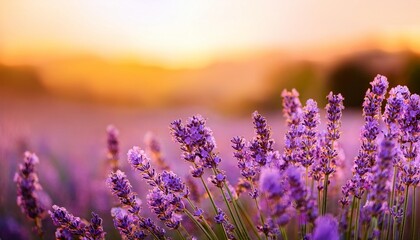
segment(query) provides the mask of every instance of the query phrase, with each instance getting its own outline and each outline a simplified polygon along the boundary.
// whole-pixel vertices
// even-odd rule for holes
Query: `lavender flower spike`
[[[286,90],[283,90],[281,95],[283,100],[282,102],[283,110],[283,114],[286,118],[287,125],[290,127],[292,125],[298,125],[300,121],[300,116],[302,112],[302,107],[301,103],[299,99],[299,93],[295,90],[297,89],[292,89],[290,92],[285,89]]]
[[[106,130],[107,132],[107,138],[108,156],[108,160],[110,163],[113,170],[114,171],[116,171],[119,167],[119,161],[118,163],[119,157],[119,142],[118,137],[119,133],[118,129],[114,126],[112,125],[108,125]]]
[[[161,170],[170,170],[169,166],[168,166],[162,153],[160,143],[152,132],[148,132],[144,137],[144,141],[147,147],[147,150],[151,153],[152,159]]]
[[[71,214],[64,208],[60,207],[56,205],[53,205],[52,209],[49,213],[55,225],[70,232],[73,236],[74,235],[82,237],[88,237],[87,228],[86,230],[87,224],[87,223],[78,217],[76,217]]]
[[[301,144],[301,158],[300,160],[302,165],[306,168],[310,167],[315,161],[317,156],[317,138],[316,140],[317,132],[317,128],[320,122],[319,111],[317,104],[314,100],[310,99],[306,102],[304,109],[302,125],[304,126],[304,131],[302,135]]]
[[[88,240],[104,240],[106,232],[104,232],[102,225],[102,220],[96,213],[92,212],[92,217],[89,225],[86,220],[75,217],[71,214],[64,208],[54,205],[52,211],[48,211],[54,223],[58,228],[56,232],[60,237],[66,238],[69,234],[78,236],[82,238]]]
[[[261,167],[262,167],[270,163],[273,159],[274,153],[273,147],[274,141],[271,137],[271,130],[267,123],[266,119],[257,112],[254,112],[252,118],[253,116],[253,121],[256,135],[250,143],[249,150],[250,148],[251,155],[254,161]]]
[[[315,227],[312,238],[314,240],[326,240],[324,239],[332,240],[336,240],[340,239],[338,229],[338,222],[332,215],[328,214],[327,215],[321,216],[316,219],[315,223]]]
[[[45,209],[42,205],[37,195],[37,191],[41,190],[42,188],[38,181],[38,177],[35,171],[35,164],[39,163],[38,157],[33,153],[27,152],[24,153],[24,162],[21,164],[19,164],[19,169],[14,176],[14,180],[17,184],[17,203],[21,209],[22,212],[29,218],[34,220],[38,234],[42,235],[42,226],[41,221],[45,216]]]
[[[129,164],[136,170],[140,172],[143,178],[146,179],[148,184],[152,186],[156,186],[161,184],[159,179],[156,173],[155,169],[151,168],[150,159],[143,150],[136,146],[135,146],[129,150],[127,154]]]
[[[383,116],[383,120],[387,126],[388,130],[388,134],[390,134],[394,139],[398,137],[399,133],[399,129],[398,128],[400,120],[401,119],[405,102],[410,96],[410,92],[406,86],[398,86],[393,88],[389,91],[389,95]]]
[[[140,212],[141,208],[141,203],[137,198],[136,194],[132,191],[132,187],[126,176],[122,171],[118,170],[117,171],[110,174],[107,180],[107,182],[113,194],[117,196],[122,204],[129,207],[129,212],[134,214],[138,214]]]

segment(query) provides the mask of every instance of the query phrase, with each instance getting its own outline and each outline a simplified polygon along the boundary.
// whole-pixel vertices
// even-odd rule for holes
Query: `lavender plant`
[[[35,223],[35,230],[40,237],[43,238],[42,220],[45,216],[46,211],[45,206],[43,206],[39,198],[39,191],[43,190],[39,183],[38,176],[35,170],[35,165],[39,163],[38,157],[33,153],[27,152],[24,153],[24,162],[19,165],[19,169],[14,176],[14,180],[17,185],[17,203],[21,210],[28,218],[32,219]]]
[[[341,208],[339,213],[334,206],[334,191],[329,190],[330,182],[347,169],[336,168],[341,157],[339,145],[344,98],[340,94],[328,93],[325,109],[326,129],[321,129],[319,108],[316,102],[310,98],[303,107],[296,90],[282,92],[283,114],[286,120],[286,131],[283,152],[276,149],[273,132],[266,118],[257,112],[252,113],[254,136],[248,140],[238,135],[230,140],[240,176],[236,182],[221,165],[222,161],[212,132],[203,116],[195,115],[186,121],[176,120],[170,124],[170,134],[180,147],[182,160],[190,164],[190,171],[186,178],[177,175],[165,160],[158,141],[150,134],[145,137],[146,151],[136,145],[127,152],[127,159],[130,166],[143,180],[142,188],[147,190],[145,196],[141,198],[133,189],[127,176],[120,168],[118,131],[112,126],[108,127],[108,158],[111,162],[111,172],[106,181],[112,194],[120,201],[110,212],[114,226],[123,239],[219,239],[347,239],[395,239],[418,238],[416,219],[416,189],[419,183],[420,96],[410,93],[407,87],[398,86],[391,89],[387,97],[388,82],[385,76],[377,75],[366,92],[363,107],[364,122],[360,138],[361,146],[355,159],[351,177],[342,188]],[[41,221],[47,209],[40,203],[37,191],[41,189],[33,166],[39,161],[35,155],[28,152],[15,177],[18,188],[18,203],[24,214],[35,221],[37,230],[41,233]],[[54,205],[49,212],[56,228],[55,239],[105,239],[103,220],[93,212],[90,222],[72,215],[66,209]],[[386,98],[386,104],[382,115],[382,103]]]

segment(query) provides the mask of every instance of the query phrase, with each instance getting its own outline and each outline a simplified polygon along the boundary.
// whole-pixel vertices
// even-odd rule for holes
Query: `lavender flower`
[[[96,240],[105,239],[105,234],[106,234],[103,229],[102,224],[103,221],[96,213],[92,212],[92,217],[90,221],[90,225],[88,227],[88,232],[92,239]]]
[[[88,237],[87,226],[86,222],[79,218],[80,217],[75,217],[71,214],[64,208],[53,205],[52,209],[49,213],[55,225],[70,232],[71,234],[82,237]]]
[[[71,233],[66,229],[59,227],[58,227],[55,232],[55,239],[58,240],[73,240],[73,237]]]
[[[295,90],[297,89],[292,89],[290,92],[286,90],[283,90],[281,95],[283,100],[282,102],[283,108],[283,114],[286,118],[287,125],[290,127],[292,125],[299,125],[302,111],[302,107],[301,103],[299,99],[299,93]]]
[[[173,194],[166,194],[157,187],[151,190],[147,196],[148,203],[151,209],[157,216],[160,220],[165,222],[165,225],[169,228],[173,229],[177,229],[180,225],[182,219],[181,214],[184,211],[185,207],[180,198]]]
[[[383,120],[387,126],[388,130],[388,134],[390,134],[392,138],[397,138],[399,134],[399,130],[398,128],[400,120],[402,116],[404,106],[406,101],[410,97],[410,92],[406,86],[398,86],[393,88],[389,91],[389,95],[383,116]]]
[[[317,156],[317,138],[316,140],[317,133],[317,128],[320,122],[319,117],[319,112],[317,104],[314,100],[310,99],[306,102],[303,112],[303,119],[302,124],[304,127],[304,131],[302,135],[301,148],[301,156],[300,161],[302,165],[306,168],[310,167],[315,161]]]
[[[318,217],[315,222],[315,226],[312,238],[314,240],[322,240],[326,239],[331,240],[336,240],[340,239],[338,229],[338,222],[332,215],[328,214],[327,215],[321,216]]]
[[[106,128],[107,133],[107,137],[108,155],[108,159],[114,172],[115,171],[117,170],[119,166],[118,159],[119,161],[119,142],[118,138],[119,132],[117,128],[116,128],[112,125],[108,125],[107,130]]]
[[[144,137],[144,141],[146,145],[149,152],[151,153],[152,159],[161,170],[168,170],[170,169],[162,153],[160,143],[152,132],[148,132]]]
[[[369,183],[366,174],[370,172],[375,164],[376,158],[377,145],[375,141],[379,133],[379,121],[381,110],[381,106],[388,87],[388,82],[385,76],[377,75],[371,83],[372,88],[367,90],[363,105],[363,114],[365,122],[361,135],[362,146],[355,160],[354,174],[352,178],[349,182],[350,187],[342,190],[349,190],[350,192],[343,191],[344,197],[348,196],[350,194],[360,199]],[[348,202],[348,200],[343,199],[342,202]]]
[[[128,207],[129,207],[129,212],[133,214],[137,214],[140,212],[141,208],[141,202],[137,197],[136,193],[132,191],[132,187],[126,176],[124,172],[117,170],[116,172],[112,172],[109,176],[107,180],[107,182],[113,194],[117,196],[122,204]]]
[[[389,179],[391,178],[392,170],[392,163],[393,159],[396,155],[395,146],[395,142],[391,135],[385,135],[385,138],[382,140],[379,154],[377,163],[374,167],[372,181],[372,185],[371,192],[369,192],[368,198],[362,212],[365,217],[366,223],[370,223],[372,216],[378,220],[378,229],[381,230],[383,226],[383,217],[386,210],[388,210],[387,205],[388,198],[390,191],[389,186],[390,184]]]
[[[171,132],[175,140],[181,145],[181,149],[184,153],[183,154],[183,158],[187,161],[194,163],[196,158],[198,158],[200,162],[196,163],[198,167],[215,168],[217,167],[221,160],[219,156],[214,152],[216,145],[212,132],[209,128],[205,126],[206,122],[200,115],[196,115],[188,119],[186,126],[182,124],[181,120],[177,120],[171,123]]]
[[[133,168],[141,173],[142,177],[146,180],[149,185],[153,186],[157,186],[161,184],[160,180],[157,175],[155,169],[151,168],[150,159],[143,150],[142,151],[139,147],[135,146],[129,150],[127,154],[129,163]]]
[[[287,174],[290,187],[290,195],[293,199],[295,203],[295,207],[299,212],[302,218],[303,222],[314,222],[318,214],[315,202],[309,194],[305,185],[302,181],[302,169],[294,166],[290,166],[287,170]]]
[[[125,174],[122,171],[118,170],[110,174],[107,180],[107,182],[113,194],[117,196],[123,205],[128,208],[128,212],[130,219],[122,217],[117,214],[116,213],[115,217],[119,217],[116,224],[114,220],[114,223],[117,228],[131,225],[125,225],[120,220],[128,220],[132,219],[131,223],[132,222],[138,222],[139,229],[131,231],[129,228],[126,233],[138,233],[144,235],[146,230],[156,237],[160,239],[164,239],[164,230],[156,226],[156,224],[152,221],[143,217],[139,215],[141,208],[141,201],[137,197],[137,193],[133,192],[132,187],[127,178]]]
[[[271,137],[271,130],[267,123],[266,119],[257,112],[253,112],[253,120],[256,136],[250,143],[249,149],[251,153],[251,156],[255,162],[260,166],[264,166],[272,161],[274,156],[273,149],[274,140]]]
[[[54,205],[52,211],[48,211],[54,223],[58,228],[56,232],[56,237],[60,239],[69,239],[69,235],[74,235],[80,237],[84,239],[93,240],[101,240],[105,239],[105,233],[102,226],[102,220],[97,214],[92,212],[92,218],[89,225],[86,220],[80,219],[79,217],[75,217],[71,214],[64,208]]]
[[[138,220],[132,215],[128,213],[124,209],[120,208],[114,208],[111,210],[111,214],[114,219],[114,225],[118,230],[123,238],[124,239],[132,240],[137,239],[145,239],[147,236],[144,230],[140,230],[137,226],[138,224]]]
[[[288,212],[291,204],[289,193],[289,187],[288,181],[285,174],[276,168],[266,168],[268,167],[262,169],[260,178],[259,183],[259,189],[261,193],[266,199],[265,204],[268,206],[265,206],[268,214],[273,219],[274,217],[273,223],[283,226],[287,224],[290,219],[290,216]],[[264,234],[274,234],[273,229],[268,225],[262,227]]]
[[[27,152],[24,153],[24,162],[19,165],[19,169],[14,176],[14,180],[17,185],[17,203],[23,213],[29,218],[34,220],[38,234],[42,235],[42,226],[41,221],[45,216],[45,209],[42,205],[38,196],[38,191],[41,191],[42,188],[38,181],[38,177],[35,171],[35,164],[39,163],[38,157],[33,153]]]
[[[288,129],[285,135],[285,143],[284,152],[282,156],[283,161],[279,166],[280,169],[285,170],[289,164],[296,164],[299,158],[300,154],[299,150],[300,148],[300,138],[303,132],[302,119],[302,109],[301,104],[299,98],[299,93],[294,89],[290,92],[285,90],[282,92],[283,104],[283,113],[286,118]]]
[[[226,215],[223,211],[223,210],[219,208],[218,207],[216,217],[215,215],[214,219],[217,224],[222,224],[222,225],[226,231],[228,239],[233,240],[237,239],[236,238],[234,234],[234,227],[228,220]]]

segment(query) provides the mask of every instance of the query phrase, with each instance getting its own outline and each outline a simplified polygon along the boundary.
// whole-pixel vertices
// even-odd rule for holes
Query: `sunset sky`
[[[252,1],[244,0],[214,1],[126,0],[122,1],[102,0],[62,0],[1,0],[0,5],[0,61],[11,64],[36,63],[40,59],[81,54],[90,54],[112,59],[132,59],[167,67],[189,67],[200,66],[221,58],[275,49],[294,51],[372,37],[380,38],[385,46],[392,47],[404,45],[420,52],[420,1],[381,1],[377,0],[363,1],[335,1],[331,0],[315,1]]]

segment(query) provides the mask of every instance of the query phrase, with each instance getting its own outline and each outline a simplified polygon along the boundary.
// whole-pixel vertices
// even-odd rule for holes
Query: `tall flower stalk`
[[[355,164],[352,178],[343,188],[343,199],[340,201],[345,205],[347,205],[349,201],[348,199],[349,195],[353,195],[350,214],[350,218],[348,222],[348,226],[347,239],[350,239],[352,229],[354,212],[356,214],[355,219],[355,228],[353,232],[354,239],[359,238],[359,221],[361,201],[362,197],[369,186],[369,176],[376,161],[376,156],[377,146],[376,139],[379,134],[379,121],[381,114],[381,108],[388,86],[387,78],[381,75],[377,75],[371,83],[371,87],[366,92],[363,104],[363,114],[365,123],[362,129],[361,138],[361,147],[355,160]]]
[[[324,175],[323,187],[322,202],[321,214],[325,215],[327,211],[328,188],[329,182],[329,176],[335,172],[336,161],[338,154],[336,147],[336,142],[340,137],[340,132],[342,112],[344,108],[343,103],[344,99],[341,94],[334,95],[331,91],[327,97],[328,103],[326,107],[327,131],[325,137],[325,143],[322,145],[320,161],[321,170]]]
[[[42,238],[43,236],[42,224],[42,220],[45,216],[46,210],[40,201],[38,193],[43,189],[39,183],[37,172],[36,174],[35,169],[35,165],[39,163],[38,157],[33,153],[27,152],[24,153],[24,162],[19,165],[19,169],[14,176],[14,180],[17,185],[17,203],[21,210],[28,218],[32,219],[35,223],[35,229],[38,235]]]

